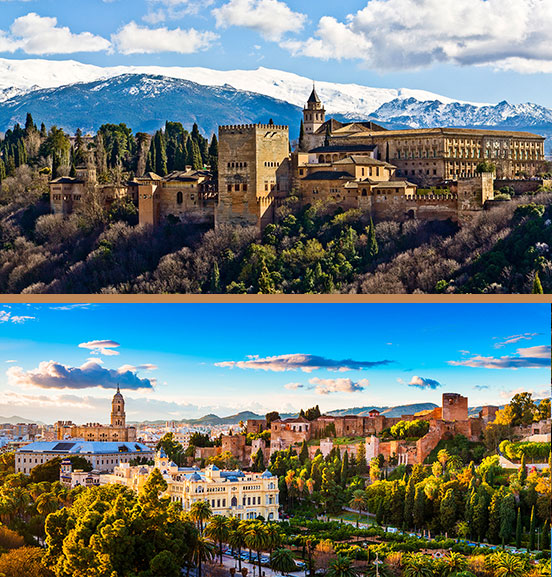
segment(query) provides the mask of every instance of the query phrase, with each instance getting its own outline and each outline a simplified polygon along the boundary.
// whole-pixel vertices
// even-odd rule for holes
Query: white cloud
[[[315,393],[322,395],[326,395],[332,393],[338,393],[340,392],[349,393],[360,392],[370,385],[368,379],[360,379],[359,381],[355,382],[348,378],[324,379],[316,377],[309,380],[310,384],[315,385]]]
[[[169,20],[176,20],[184,18],[185,16],[197,14],[200,10],[205,9],[212,5],[214,0],[148,0],[148,5],[149,9],[142,19],[150,24],[157,24]]]
[[[470,358],[459,361],[448,361],[448,364],[455,366],[465,366],[477,368],[498,369],[540,368],[545,368],[550,366],[550,361],[551,349],[550,345],[535,346],[517,349],[515,354],[500,357],[484,356],[475,354]]]
[[[174,52],[182,54],[189,54],[205,50],[210,47],[211,43],[217,39],[218,35],[210,31],[198,31],[193,28],[187,29],[176,28],[171,30],[166,27],[152,28],[141,26],[132,21],[121,28],[117,33],[112,36],[112,41],[119,52],[126,55],[133,54],[146,54],[166,52]]]
[[[155,379],[143,379],[137,376],[136,372],[129,370],[103,368],[99,363],[94,360],[87,361],[79,367],[71,367],[51,360],[40,362],[36,369],[26,371],[21,367],[17,366],[11,367],[6,372],[9,384],[16,387],[28,386],[49,389],[70,389],[101,388],[113,389],[119,386],[125,389],[152,389],[156,383]]]
[[[342,21],[327,16],[320,18],[315,35],[303,41],[288,41],[281,44],[295,55],[304,55],[325,60],[334,59],[361,59],[368,67],[383,70],[421,68],[443,63],[462,65],[488,65],[521,72],[550,72],[552,68],[552,45],[549,32],[552,27],[552,2],[548,0],[436,0],[369,0],[364,8],[348,16]]]
[[[95,340],[93,341],[85,342],[78,345],[79,348],[85,348],[91,350],[93,354],[99,354],[109,356],[119,355],[119,352],[113,349],[120,346],[118,342],[111,340]]]
[[[14,52],[19,49],[28,54],[40,55],[55,54],[67,54],[79,52],[95,52],[107,50],[110,46],[110,42],[106,39],[88,32],[74,33],[67,27],[57,25],[57,17],[43,17],[35,13],[31,12],[14,20],[8,32],[0,30],[0,52]]]
[[[413,376],[408,384],[410,386],[416,387],[422,389],[435,389],[442,386],[440,382],[434,379],[417,376]]]
[[[222,367],[271,371],[279,372],[293,370],[301,370],[308,373],[323,368],[332,371],[343,372],[353,370],[359,370],[388,365],[394,362],[390,360],[364,361],[359,361],[350,359],[338,360],[316,355],[295,353],[263,357],[256,355],[248,355],[248,360],[242,361],[226,361],[215,363],[215,366]]]
[[[296,382],[292,382],[284,385],[284,389],[285,388],[289,390],[296,390],[300,388],[304,388],[304,385],[300,383]]]
[[[231,0],[218,8],[215,8],[212,12],[215,17],[217,27],[224,28],[235,26],[251,29],[260,33],[264,38],[275,41],[279,41],[283,35],[289,32],[296,32],[302,29],[306,21],[306,15],[292,11],[286,3],[279,0]]]
[[[21,324],[29,320],[34,320],[37,318],[32,316],[14,315],[11,312],[3,310],[0,310],[0,323],[8,323],[8,322],[16,324]]]
[[[119,372],[123,372],[130,371],[135,372],[139,370],[146,370],[150,371],[159,369],[156,365],[149,363],[139,365],[135,366],[135,365],[126,364],[122,366],[117,369]]]

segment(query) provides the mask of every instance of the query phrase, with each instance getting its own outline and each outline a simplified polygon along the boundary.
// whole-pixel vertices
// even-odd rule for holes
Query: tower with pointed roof
[[[316,90],[314,83],[313,84],[313,88],[306,105],[303,110],[303,116],[304,138],[305,142],[309,148],[317,131],[322,127],[325,122],[325,110]]]
[[[119,384],[117,387],[117,391],[113,398],[112,402],[111,423],[111,427],[125,427],[126,416],[125,411],[125,403],[124,398],[120,391]]]

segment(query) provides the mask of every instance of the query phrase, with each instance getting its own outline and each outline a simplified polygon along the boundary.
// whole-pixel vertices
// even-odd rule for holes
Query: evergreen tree
[[[514,532],[516,520],[515,501],[513,494],[509,493],[503,499],[500,506],[500,535],[503,544],[509,542]]]
[[[423,529],[425,525],[425,516],[426,498],[424,490],[420,487],[416,487],[415,492],[414,502],[413,509],[413,519],[415,528],[419,530]]]
[[[263,452],[261,448],[259,448],[257,452],[255,454],[253,460],[253,466],[252,468],[254,472],[263,472],[265,469],[264,456]]]
[[[349,452],[345,451],[342,462],[341,467],[340,478],[341,476],[341,484],[343,488],[346,488],[347,483],[349,475],[349,462],[348,453]]]
[[[25,133],[28,135],[37,130],[36,125],[35,125],[31,114],[27,113],[26,117],[25,128]]]
[[[165,176],[167,173],[167,159],[166,144],[163,132],[160,130],[156,132],[154,139],[153,144],[155,151],[155,173],[161,176]]]
[[[535,548],[535,506],[533,505],[531,509],[530,523],[529,530],[529,541],[528,550],[532,552]]]
[[[304,125],[303,120],[301,120],[300,127],[299,137],[298,146],[299,151],[304,151],[305,147],[304,136]]]
[[[194,140],[192,140],[192,169],[196,170],[200,170],[203,166],[202,161],[200,150],[198,143]]]
[[[44,123],[41,123],[40,134],[41,138],[45,139],[47,136],[47,132],[46,127]]]
[[[502,490],[497,490],[493,495],[491,499],[488,516],[489,518],[489,522],[487,536],[490,543],[498,544],[500,539],[501,516],[500,515],[501,505],[503,498]]]
[[[516,527],[516,548],[520,548],[522,544],[522,536],[523,530],[522,532],[521,511],[519,506],[517,510]]]
[[[533,285],[532,294],[543,294],[543,289],[539,276],[538,271],[535,273]]]
[[[404,520],[407,528],[413,527],[413,511],[414,507],[415,493],[416,489],[413,475],[410,475],[407,482],[406,489],[404,507]]]
[[[307,461],[309,457],[308,447],[306,442],[307,441],[303,440],[299,454],[299,458],[300,462],[304,465]]]
[[[272,294],[276,293],[276,289],[272,278],[270,274],[264,258],[262,260],[261,268],[258,280],[259,294]]]
[[[218,142],[217,138],[215,134],[213,134],[209,148],[208,153],[209,158],[208,163],[211,171],[215,177],[218,173]]]
[[[361,442],[358,447],[356,459],[356,466],[357,474],[362,475],[366,474],[368,469],[366,459],[366,449],[365,444]]]
[[[76,170],[75,165],[76,164],[72,163],[69,175],[70,177],[75,178],[76,176]]]
[[[376,237],[374,223],[371,216],[369,226],[367,232],[368,236],[367,251],[367,255],[369,262],[375,259],[377,255],[379,250]]]
[[[442,529],[448,534],[452,533],[456,520],[456,498],[453,489],[451,488],[447,490],[440,504],[440,521]]]
[[[6,168],[4,163],[2,159],[0,157],[0,184],[6,177]]]
[[[525,453],[522,453],[520,467],[518,473],[518,478],[522,487],[525,483],[527,478],[526,459]]]
[[[221,292],[220,281],[220,275],[218,263],[215,259],[213,267],[211,278],[211,294],[218,294]]]
[[[487,533],[489,520],[488,513],[489,498],[486,490],[484,486],[480,485],[477,491],[475,503],[473,509],[473,523],[475,532],[477,536],[478,542],[481,542]]]

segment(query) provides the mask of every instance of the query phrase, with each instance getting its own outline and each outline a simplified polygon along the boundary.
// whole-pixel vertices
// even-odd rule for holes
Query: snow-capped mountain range
[[[131,66],[102,67],[85,64],[72,60],[58,61],[39,59],[18,60],[0,59],[0,101],[39,88],[53,88],[75,83],[85,83],[127,74],[135,74],[161,76],[191,81],[206,86],[220,86],[229,85],[236,89],[258,93],[302,107],[305,103],[312,88],[313,80],[293,73],[260,67],[255,70],[236,70],[224,71],[195,67]],[[398,99],[414,99],[418,101],[438,100],[445,104],[456,102],[462,102],[423,90],[374,88],[356,84],[344,84],[316,81],[316,89],[329,114],[352,114],[363,117],[370,115],[383,104]],[[484,105],[479,103],[471,103],[478,107]]]
[[[312,79],[295,74],[266,68],[224,71],[193,67],[131,66],[100,67],[71,60],[59,61],[39,59],[18,60],[0,59],[0,131],[24,120],[26,112],[31,112],[37,121],[60,126],[72,131],[79,127],[90,132],[106,122],[126,122],[133,130],[151,131],[163,125],[165,120],[179,120],[189,127],[195,122],[207,133],[213,132],[219,123],[266,122],[271,117],[277,122],[289,124],[292,138],[297,136],[302,109],[312,89]],[[422,90],[377,88],[354,84],[344,84],[316,81],[316,88],[328,114],[343,120],[373,120],[390,128],[411,128],[441,126],[478,127],[531,131],[548,137],[552,136],[552,110],[534,103],[512,104],[505,101],[495,104],[461,101]],[[547,143],[546,149],[552,150],[552,143]]]

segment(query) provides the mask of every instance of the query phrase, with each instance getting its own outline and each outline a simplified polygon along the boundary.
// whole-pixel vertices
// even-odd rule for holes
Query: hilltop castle
[[[125,401],[123,396],[120,392],[119,386],[112,400],[111,420],[109,425],[103,425],[99,423],[88,423],[84,425],[76,425],[71,421],[58,421],[55,425],[57,439],[60,440],[71,438],[80,438],[86,441],[132,442],[136,441],[136,431],[135,427],[126,425]]]
[[[444,128],[389,130],[373,122],[340,122],[332,118],[327,119],[323,105],[314,87],[303,110],[303,130],[296,149],[291,153],[288,126],[270,124],[220,126],[218,133],[219,150],[217,178],[208,170],[175,171],[163,177],[150,172],[121,187],[96,184],[94,170],[78,169],[76,177],[60,177],[50,182],[50,200],[53,213],[68,214],[83,207],[93,193],[107,208],[118,198],[126,196],[138,206],[140,224],[155,226],[168,219],[202,223],[213,226],[222,224],[253,225],[262,228],[277,219],[276,209],[290,196],[298,197],[303,204],[327,203],[343,209],[359,208],[370,213],[374,219],[404,220],[412,218],[432,220],[450,219],[461,222],[494,202],[494,177],[514,186],[522,180],[525,191],[537,188],[539,180],[525,180],[541,173],[544,165],[544,137],[532,133],[480,129]],[[486,160],[496,166],[496,174],[478,172],[478,165]]]

